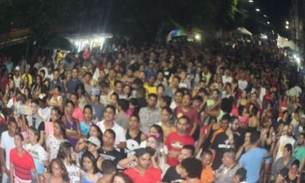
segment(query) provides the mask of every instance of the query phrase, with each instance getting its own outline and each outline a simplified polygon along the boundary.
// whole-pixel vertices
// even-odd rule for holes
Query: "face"
[[[252,133],[247,132],[245,135],[245,142],[249,142],[248,143],[250,142],[251,134]]]
[[[94,152],[98,150],[97,146],[96,146],[93,144],[89,142],[87,145],[88,151],[90,152]]]
[[[17,135],[15,135],[14,138],[15,146],[18,148],[22,147],[22,139]]]
[[[123,90],[123,93],[129,95],[131,92],[131,88],[130,87],[126,85]]]
[[[38,112],[38,105],[35,103],[31,103],[32,114],[37,114]]]
[[[133,116],[132,116],[129,121],[129,128],[134,129],[140,128],[139,127],[139,122],[137,118]]]
[[[150,154],[147,153],[141,156],[142,157],[137,158],[137,162],[138,166],[139,166],[144,169],[146,169],[150,166],[151,162],[151,158]]]
[[[54,80],[58,80],[59,76],[59,72],[58,71],[54,71],[56,72],[53,72],[53,78]]]
[[[157,99],[154,97],[149,97],[148,102],[148,106],[151,107],[155,107],[157,103]]]
[[[37,137],[32,130],[29,130],[28,135],[30,143],[31,141],[32,143],[37,141]]]
[[[291,154],[290,153],[287,148],[284,148],[283,153],[283,157],[287,157]]]
[[[74,110],[74,108],[72,104],[70,103],[68,103],[65,108],[67,114],[72,114]]]
[[[115,87],[115,91],[118,93],[122,93],[123,89],[123,87],[122,83],[117,83],[117,85]]]
[[[116,105],[118,101],[115,95],[111,95],[110,98],[109,103],[112,105]]]
[[[226,153],[223,155],[222,162],[225,166],[228,166],[230,164],[231,160],[231,159],[227,153]]]
[[[114,183],[125,183],[124,179],[122,177],[116,176],[115,175],[113,182]]]
[[[93,136],[94,137],[98,137],[99,135],[99,131],[93,126],[91,126],[90,129],[89,133],[90,137]]]
[[[55,123],[54,126],[54,134],[56,135],[60,135],[61,134],[60,127],[58,123]]]
[[[59,115],[56,110],[52,110],[51,113],[51,120],[53,121],[57,121],[59,119]]]
[[[87,121],[91,121],[92,119],[92,110],[88,108],[85,108],[83,114],[84,112],[84,119]]]
[[[78,74],[78,73],[77,69],[73,69],[72,72],[72,78],[75,78],[73,79],[77,78]]]
[[[179,154],[178,157],[178,161],[181,162],[185,159],[188,158],[192,157],[192,154],[190,150],[186,149],[182,149]]]
[[[182,105],[185,106],[189,106],[191,103],[191,97],[188,95],[184,95],[182,99]]]
[[[158,145],[156,139],[153,137],[149,137],[147,140],[147,145],[145,146],[150,147],[154,149],[157,149]]]
[[[185,133],[189,126],[189,125],[186,119],[179,119],[177,123],[177,131],[180,133]]]
[[[294,165],[293,166],[292,165],[290,169],[292,173],[294,173],[298,172],[298,166]]]
[[[53,175],[56,177],[61,177],[62,173],[62,171],[60,167],[57,163],[53,162],[55,163],[52,163],[51,167]]]
[[[103,141],[104,145],[110,145],[108,146],[112,145],[113,146],[115,141],[114,136],[110,133],[108,132],[104,134],[103,137]]]
[[[74,95],[70,95],[70,99],[74,104],[78,104],[78,100],[76,96]]]
[[[239,176],[235,175],[233,179],[233,183],[240,183],[240,179]]]
[[[229,124],[228,120],[221,120],[221,128],[225,129],[225,131],[228,127],[228,123]]]
[[[104,113],[104,119],[107,121],[113,121],[114,119],[115,114],[113,110],[110,108],[106,108],[105,112]]]
[[[287,131],[287,135],[292,136],[293,130],[293,126],[291,125],[290,124]]]
[[[167,122],[170,121],[171,117],[171,114],[166,111],[168,110],[162,110],[161,115],[161,117],[163,122]]]
[[[304,141],[305,139],[303,135],[300,135],[298,139],[298,144],[304,144]]]
[[[175,94],[175,100],[177,103],[181,103],[182,102],[183,94],[179,92]]]
[[[235,119],[233,123],[232,124],[231,130],[234,131],[236,131],[237,130],[239,126],[239,122],[238,119]]]

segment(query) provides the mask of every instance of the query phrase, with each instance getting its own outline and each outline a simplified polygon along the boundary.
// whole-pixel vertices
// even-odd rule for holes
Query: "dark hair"
[[[164,95],[166,96],[162,96],[161,99],[162,100],[166,103],[166,107],[169,107],[171,105],[172,99],[170,96]]]
[[[175,93],[175,94],[180,93],[183,95],[184,93],[185,92],[181,89],[177,89]]]
[[[283,147],[286,148],[290,155],[291,153],[292,155],[292,150],[293,148],[291,144],[289,143],[288,143]]]
[[[80,89],[82,90],[82,94],[81,92],[82,96],[86,91],[85,90],[84,84],[83,83],[79,83],[78,85],[77,83],[75,90],[78,95],[77,91]]]
[[[164,107],[163,109],[162,107],[162,112],[164,110],[170,114],[171,116],[173,114],[173,110],[169,107]]]
[[[182,168],[184,168],[185,169],[187,173],[187,177],[190,178],[200,178],[201,176],[202,169],[202,165],[201,161],[195,158],[187,158],[183,160],[182,160],[181,164]]]
[[[178,121],[182,119],[185,119],[186,120],[188,124],[190,124],[190,120],[188,116],[184,115],[182,115],[182,116],[178,118]]]
[[[207,149],[205,150],[203,150],[200,155],[200,156],[207,155],[205,154],[213,156],[213,154],[211,150]]]
[[[133,117],[137,118],[138,123],[140,123],[140,119],[138,115],[136,114],[132,114],[130,117],[130,119]]]
[[[127,174],[120,172],[119,172],[115,174],[112,178],[111,182],[114,182],[114,178],[117,177],[121,177],[124,181],[126,183],[133,183],[133,181]]]
[[[260,136],[257,132],[253,132],[251,133],[250,142],[252,144],[254,144],[258,142],[260,138]]]
[[[191,99],[194,101],[194,100],[198,100],[199,102],[203,102],[203,98],[200,96],[195,96]]]
[[[106,175],[111,175],[112,173],[117,171],[116,165],[111,161],[109,160],[104,160],[102,163],[101,169],[102,167],[102,173]]]
[[[122,111],[126,112],[129,108],[129,101],[126,99],[119,99],[118,102],[119,107],[120,106]]]
[[[243,168],[240,168],[236,171],[235,176],[238,176],[240,180],[239,181],[241,182],[246,180],[247,170],[246,169],[242,167]]]
[[[68,106],[66,105],[71,104],[73,107],[74,109],[75,105],[73,101],[68,99],[69,100],[66,100],[65,106]]]
[[[151,98],[152,97],[156,99],[157,101],[158,97],[156,94],[152,93],[151,92],[148,96],[148,98]]]
[[[224,153],[224,154],[228,154],[231,158],[235,160],[236,156],[236,151],[233,149],[227,149]]]
[[[54,106],[51,111],[53,110],[56,111],[60,118],[61,114],[61,111],[59,107],[58,106]]]
[[[185,145],[181,148],[184,149],[191,151],[191,155],[194,156],[195,152],[195,148],[194,145]]]
[[[70,95],[70,96],[74,95],[78,101],[79,99],[79,94],[75,92],[72,92]]]
[[[293,165],[297,166],[298,169],[300,165],[300,161],[297,159],[293,161],[291,165],[292,168]]]
[[[96,163],[97,162],[96,159],[93,154],[87,151],[88,152],[85,152],[82,156],[81,160],[82,164],[81,162],[81,167],[85,172],[86,170],[84,168],[83,164],[84,158],[86,158],[90,159],[91,163],[92,161],[93,167],[93,173],[95,174],[99,171],[97,166]]]
[[[115,96],[117,101],[118,99],[119,101],[119,95],[115,92],[114,92],[109,96]]]
[[[62,161],[63,160],[61,160],[57,158],[53,159],[50,163],[50,167],[49,165],[50,169],[50,173],[53,174],[52,169],[52,167],[53,163],[57,163],[61,169],[63,173],[62,174],[62,178],[64,182],[69,182],[70,180],[69,175],[67,171],[66,167]]]
[[[157,137],[159,141],[163,143],[164,141],[164,134],[163,130],[160,125],[154,124],[149,127],[150,128],[155,128],[159,134],[159,137]]]
[[[17,136],[22,140],[20,141],[24,141],[24,138],[22,134],[18,132],[14,135]]]
[[[137,94],[141,94],[139,95],[144,96],[146,95],[146,91],[144,87],[141,87],[136,90]]]
[[[91,112],[92,114],[93,112],[93,110],[91,105],[85,105],[83,111],[84,113],[85,109],[89,109]]]
[[[103,88],[110,88],[110,86],[109,82],[105,81],[107,80],[102,80],[100,83],[100,87]]]
[[[33,103],[37,105],[39,105],[39,100],[38,99],[34,99],[30,102]]]
[[[55,86],[54,90],[55,89],[56,89],[60,92],[62,92],[62,88],[59,86]]]
[[[116,86],[118,84],[122,84],[123,86],[123,82],[119,80],[115,80],[114,82],[114,86]]]
[[[228,114],[224,114],[221,119],[221,121],[226,120],[229,122],[230,122],[231,116]]]
[[[77,162],[72,161],[72,153],[71,148],[73,147],[72,144],[66,141],[61,143],[58,151],[57,158],[58,158],[62,160],[63,160],[67,158],[68,158],[68,159],[71,164],[75,164]]]
[[[62,135],[63,135],[63,138],[66,139],[66,128],[64,123],[60,121],[54,121],[54,123],[58,125]]]
[[[39,132],[35,127],[31,126],[30,128],[29,126],[29,130],[30,130],[35,134],[33,135],[37,137],[36,142],[38,142],[40,138],[40,133]]]
[[[12,125],[10,124],[15,123],[17,127],[17,124],[18,126],[16,119],[13,117],[9,117],[8,120],[8,125]]]
[[[109,108],[115,113],[113,114],[116,114],[116,110],[115,106],[111,105],[107,105],[105,108],[105,111],[108,107]]]
[[[157,89],[161,87],[165,92],[165,86],[162,84],[158,84],[157,87]]]
[[[105,134],[108,132],[109,133],[113,136],[114,140],[116,139],[116,135],[115,131],[111,129],[107,129],[104,133]]]
[[[98,132],[99,134],[97,138],[101,141],[101,147],[103,143],[102,138],[103,134],[100,128],[98,128],[100,127],[95,124],[93,124],[89,127],[92,128],[92,127],[95,128]],[[90,129],[87,137],[88,139],[90,136]]]

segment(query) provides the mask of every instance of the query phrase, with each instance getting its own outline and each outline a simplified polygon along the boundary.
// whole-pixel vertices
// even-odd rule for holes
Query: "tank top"
[[[72,124],[70,124],[67,118],[68,117],[65,117],[66,119],[65,127],[67,131],[76,131],[77,129],[77,124],[75,120],[73,118],[73,120]],[[76,144],[77,143],[77,139],[73,139],[73,138],[67,136],[67,140],[71,143],[74,148]]]
[[[51,175],[48,180],[48,183],[52,183],[52,177],[53,179],[52,175]],[[62,183],[67,183],[63,181]]]
[[[83,173],[82,176],[82,183],[96,183],[90,180],[88,180],[87,175],[87,173]],[[97,174],[99,178],[100,177],[101,177],[102,174],[98,172]]]
[[[70,183],[81,183],[80,176],[80,168],[77,166],[73,164],[71,165],[67,165],[66,168],[69,175],[70,181]]]

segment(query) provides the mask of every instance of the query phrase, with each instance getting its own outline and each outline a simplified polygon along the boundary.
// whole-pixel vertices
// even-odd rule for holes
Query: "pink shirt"
[[[72,117],[78,120],[79,122],[84,121],[84,118],[82,109],[78,106],[76,106],[73,112]]]
[[[48,135],[50,135],[54,133],[54,129],[53,124],[52,122],[48,122],[46,123],[45,124],[45,133]]]

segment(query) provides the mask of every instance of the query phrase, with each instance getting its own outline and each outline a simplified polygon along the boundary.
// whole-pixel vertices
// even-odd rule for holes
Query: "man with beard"
[[[278,141],[276,146],[275,149],[273,156],[274,160],[275,161],[281,157],[283,156],[284,146],[287,144],[294,144],[295,142],[295,140],[292,135],[293,129],[293,125],[289,125],[287,132],[287,134],[281,136]]]

